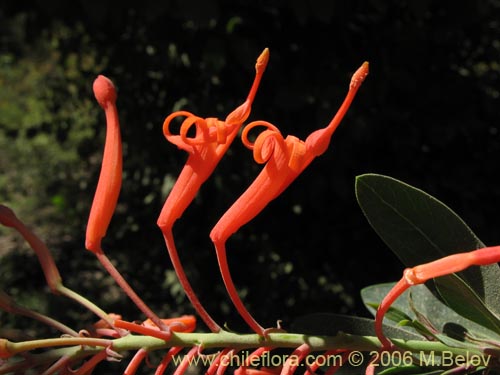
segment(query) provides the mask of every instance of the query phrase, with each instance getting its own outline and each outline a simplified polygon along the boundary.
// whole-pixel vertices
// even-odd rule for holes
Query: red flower
[[[99,75],[94,82],[93,88],[96,99],[105,112],[107,127],[105,144],[101,170],[87,226],[85,247],[93,252],[104,267],[129,297],[144,314],[155,322],[161,329],[169,334],[169,329],[161,320],[142,300],[135,292],[111,262],[102,250],[101,242],[105,235],[117,203],[122,181],[122,149],[119,120],[116,104],[116,90],[112,82],[106,77]]]
[[[256,73],[252,87],[245,102],[226,117],[226,121],[221,121],[215,118],[204,119],[185,111],[174,112],[164,120],[163,131],[167,140],[189,153],[188,159],[165,203],[158,219],[157,223],[162,231],[171,260],[179,280],[190,301],[202,319],[213,332],[218,332],[220,328],[203,307],[188,281],[179,258],[173,237],[172,228],[175,222],[183,213],[192,201],[203,183],[207,180],[235,138],[244,121],[248,118],[256,93],[269,58],[269,50],[266,48],[259,57],[256,64]],[[173,135],[170,130],[170,123],[177,115],[186,117],[181,126],[179,135]],[[188,137],[188,132],[194,125],[196,133],[194,137]]]
[[[261,335],[265,335],[265,331],[253,318],[244,306],[238,295],[231,278],[228,267],[226,256],[225,244],[228,238],[242,226],[250,221],[266,207],[269,202],[279,196],[300,174],[312,161],[316,157],[325,152],[328,147],[331,137],[347,111],[358,89],[368,73],[368,65],[366,61],[353,75],[348,93],[341,107],[328,126],[312,133],[303,141],[294,136],[283,137],[277,127],[265,121],[257,121],[249,124],[243,129],[242,140],[245,146],[252,150],[255,162],[266,165],[256,179],[220,219],[211,232],[210,236],[215,246],[223,279],[229,294],[238,311],[247,323],[253,330]],[[262,126],[266,128],[256,139],[254,143],[250,142],[248,138],[249,131],[258,126]]]
[[[85,245],[88,250],[95,252],[102,251],[101,246],[101,241],[105,235],[116,206],[121,186],[122,176],[122,149],[119,120],[116,105],[116,91],[112,82],[106,77],[99,75],[95,81],[93,87],[95,96],[98,102],[105,112],[106,118],[107,128],[104,152],[100,175],[89,217],[86,234],[86,241]]]

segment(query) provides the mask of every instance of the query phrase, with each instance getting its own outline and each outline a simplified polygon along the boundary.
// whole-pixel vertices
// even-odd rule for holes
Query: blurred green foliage
[[[8,48],[4,48],[0,57],[0,201],[10,207],[54,249],[56,259],[63,260],[60,251],[71,248],[78,249],[89,201],[88,183],[92,170],[99,169],[99,157],[95,154],[95,147],[88,147],[94,137],[99,111],[92,100],[89,82],[105,65],[105,60],[97,57],[95,49],[89,48],[88,39],[82,27],[70,27],[56,22],[32,40],[27,40],[28,18],[23,12],[10,20],[4,39]],[[47,296],[42,293],[43,278],[32,252],[13,231],[2,227],[0,231],[2,238],[2,287],[29,306],[45,312],[49,307]],[[68,263],[69,267],[75,267],[78,263]]]
[[[285,327],[298,315],[322,311],[347,312],[364,311],[357,292],[362,286],[399,277],[401,265],[370,229],[354,201],[354,176],[369,171],[395,176],[446,200],[487,241],[496,242],[497,209],[500,191],[488,184],[497,174],[500,145],[498,103],[499,92],[500,12],[496,1],[471,2],[327,1],[278,1],[270,3],[220,0],[144,2],[139,6],[126,2],[115,5],[83,1],[67,2],[55,0],[47,3],[5,1],[0,11],[0,201],[8,203],[52,246],[67,284],[129,319],[137,319],[137,312],[83,249],[83,233],[98,173],[104,133],[104,117],[92,97],[91,84],[97,73],[107,74],[117,86],[124,145],[124,181],[118,208],[103,246],[145,300],[162,315],[193,312],[173,275],[155,219],[187,156],[165,141],[160,128],[166,115],[181,108],[204,117],[224,117],[245,98],[252,79],[255,59],[264,47],[270,47],[271,58],[249,120],[264,119],[276,124],[285,133],[302,137],[327,124],[340,105],[352,72],[366,59],[371,62],[371,73],[332,142],[332,147],[254,221],[240,230],[228,244],[228,256],[239,291],[258,320],[273,326],[276,319],[285,319]],[[210,312],[236,330],[245,328],[229,303],[221,282],[208,232],[259,171],[249,152],[237,141],[175,228],[179,249],[190,279]],[[43,279],[31,254],[13,233],[0,228],[1,283],[11,294],[38,293]],[[34,303],[56,315],[68,312],[45,300]],[[71,305],[71,318],[79,319],[78,309]]]

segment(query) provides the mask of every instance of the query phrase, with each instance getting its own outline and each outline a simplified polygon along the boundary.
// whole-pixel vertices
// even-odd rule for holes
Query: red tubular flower
[[[101,252],[101,241],[105,235],[115,209],[121,187],[122,175],[122,147],[118,114],[116,106],[116,91],[112,82],[106,77],[99,75],[94,82],[93,88],[96,99],[105,112],[106,118],[107,128],[104,153],[99,180],[90,213],[86,233],[86,241],[85,245],[88,250],[95,252]]]
[[[347,95],[342,105],[328,126],[312,133],[303,141],[294,136],[288,136],[284,138],[275,126],[265,121],[257,121],[249,124],[243,129],[242,140],[246,147],[252,150],[256,162],[265,165],[261,172],[250,186],[227,211],[221,218],[210,233],[210,237],[214,243],[222,276],[228,292],[239,313],[253,330],[260,335],[265,335],[265,331],[253,318],[243,304],[237,293],[230,275],[226,257],[225,244],[229,237],[263,210],[269,202],[279,196],[300,174],[315,158],[327,150],[331,137],[343,118],[356,94],[357,90],[368,74],[368,64],[366,61],[353,75]],[[266,128],[256,139],[254,143],[249,141],[248,132],[258,125]]]
[[[89,250],[93,252],[104,267],[129,297],[146,316],[151,319],[164,331],[169,332],[168,328],[161,320],[142,300],[135,292],[103,252],[101,242],[105,235],[117,203],[122,181],[122,149],[118,113],[116,105],[116,90],[112,82],[106,77],[99,75],[94,82],[93,88],[96,99],[105,112],[106,117],[107,129],[102,165],[97,187],[90,213],[87,226],[85,246]]]
[[[414,285],[422,284],[431,279],[462,271],[472,266],[484,266],[500,262],[500,246],[487,247],[469,252],[453,254],[428,263],[405,269],[402,277],[384,298],[377,309],[375,325],[376,334],[382,344],[383,348],[391,348],[392,344],[385,336],[383,332],[383,320],[386,313],[397,298],[409,288]]]
[[[256,64],[256,74],[252,86],[245,102],[226,117],[225,122],[214,118],[203,119],[185,111],[178,111],[168,116],[164,121],[163,132],[168,141],[189,153],[188,159],[165,203],[159,216],[157,223],[163,233],[172,263],[181,284],[193,306],[212,332],[216,332],[221,329],[205,310],[194,292],[183,270],[173,238],[172,228],[175,222],[183,213],[192,201],[203,183],[207,180],[235,138],[244,121],[248,118],[258,88],[269,59],[269,50],[266,48],[259,57]],[[170,130],[170,123],[177,116],[187,117],[181,125],[179,135],[173,135]],[[188,132],[194,125],[196,132],[195,137],[188,137]]]

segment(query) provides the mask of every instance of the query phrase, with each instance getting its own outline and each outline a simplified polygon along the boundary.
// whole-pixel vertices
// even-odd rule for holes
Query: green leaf
[[[465,283],[458,277],[437,278],[435,281],[439,293],[448,306],[452,307],[456,311],[463,316],[468,318],[487,328],[491,329],[497,333],[500,333],[500,322],[498,317],[491,311],[482,298],[477,295],[471,287]]]
[[[356,193],[359,204],[371,226],[407,267],[429,262],[454,253],[469,251],[485,246],[459,216],[444,204],[423,191],[390,177],[373,174],[368,174],[356,177]],[[486,327],[500,332],[500,322],[497,316],[500,312],[500,295],[497,283],[500,278],[500,269],[497,264],[483,267],[473,267],[463,272],[440,278],[437,285],[440,294],[446,303],[460,314]]]

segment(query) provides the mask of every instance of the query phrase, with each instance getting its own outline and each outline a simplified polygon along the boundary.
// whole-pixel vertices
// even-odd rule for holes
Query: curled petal
[[[182,140],[180,135],[176,135],[171,133],[170,127],[171,123],[174,118],[183,116],[187,118],[198,117],[189,112],[185,111],[178,111],[171,114],[165,118],[163,125],[163,133],[166,139],[170,142],[175,145],[179,148],[184,150],[190,153],[194,151],[192,147],[188,145]]]
[[[206,120],[196,116],[190,116],[184,120],[181,126],[180,130],[180,134],[181,140],[190,146],[203,145],[210,141],[209,136],[208,126]],[[188,134],[191,129],[194,124],[196,130],[195,137],[189,137]]]
[[[171,114],[164,120],[163,129],[163,133],[167,140],[179,148],[191,153],[197,149],[196,146],[207,147],[212,143],[217,144],[223,144],[227,142],[228,136],[228,124],[215,118],[210,118],[204,119],[186,111],[178,111]],[[172,120],[178,117],[186,117],[180,126],[178,135],[172,134],[170,127]],[[195,125],[195,136],[190,138],[189,133],[193,128]]]
[[[253,156],[255,161],[260,164],[266,163],[271,157],[277,146],[283,150],[285,142],[283,137],[277,127],[265,121],[256,121],[247,125],[242,132],[242,141],[245,146],[251,150],[253,150]],[[268,128],[258,135],[254,143],[248,139],[248,132],[259,125]]]
[[[280,133],[279,129],[277,127],[270,123],[266,121],[258,120],[260,121],[256,121],[252,122],[245,126],[242,132],[241,138],[242,142],[248,149],[253,150],[254,148],[254,143],[249,140],[248,138],[248,134],[252,129],[256,127],[261,126],[266,128],[266,130],[270,130],[275,132]]]
[[[187,111],[176,111],[167,116],[164,121],[163,126],[163,133],[166,139],[170,141],[171,137],[172,137],[176,136],[170,131],[170,124],[173,119],[177,117],[181,117],[182,116],[187,118],[192,117],[198,117],[193,114]]]

